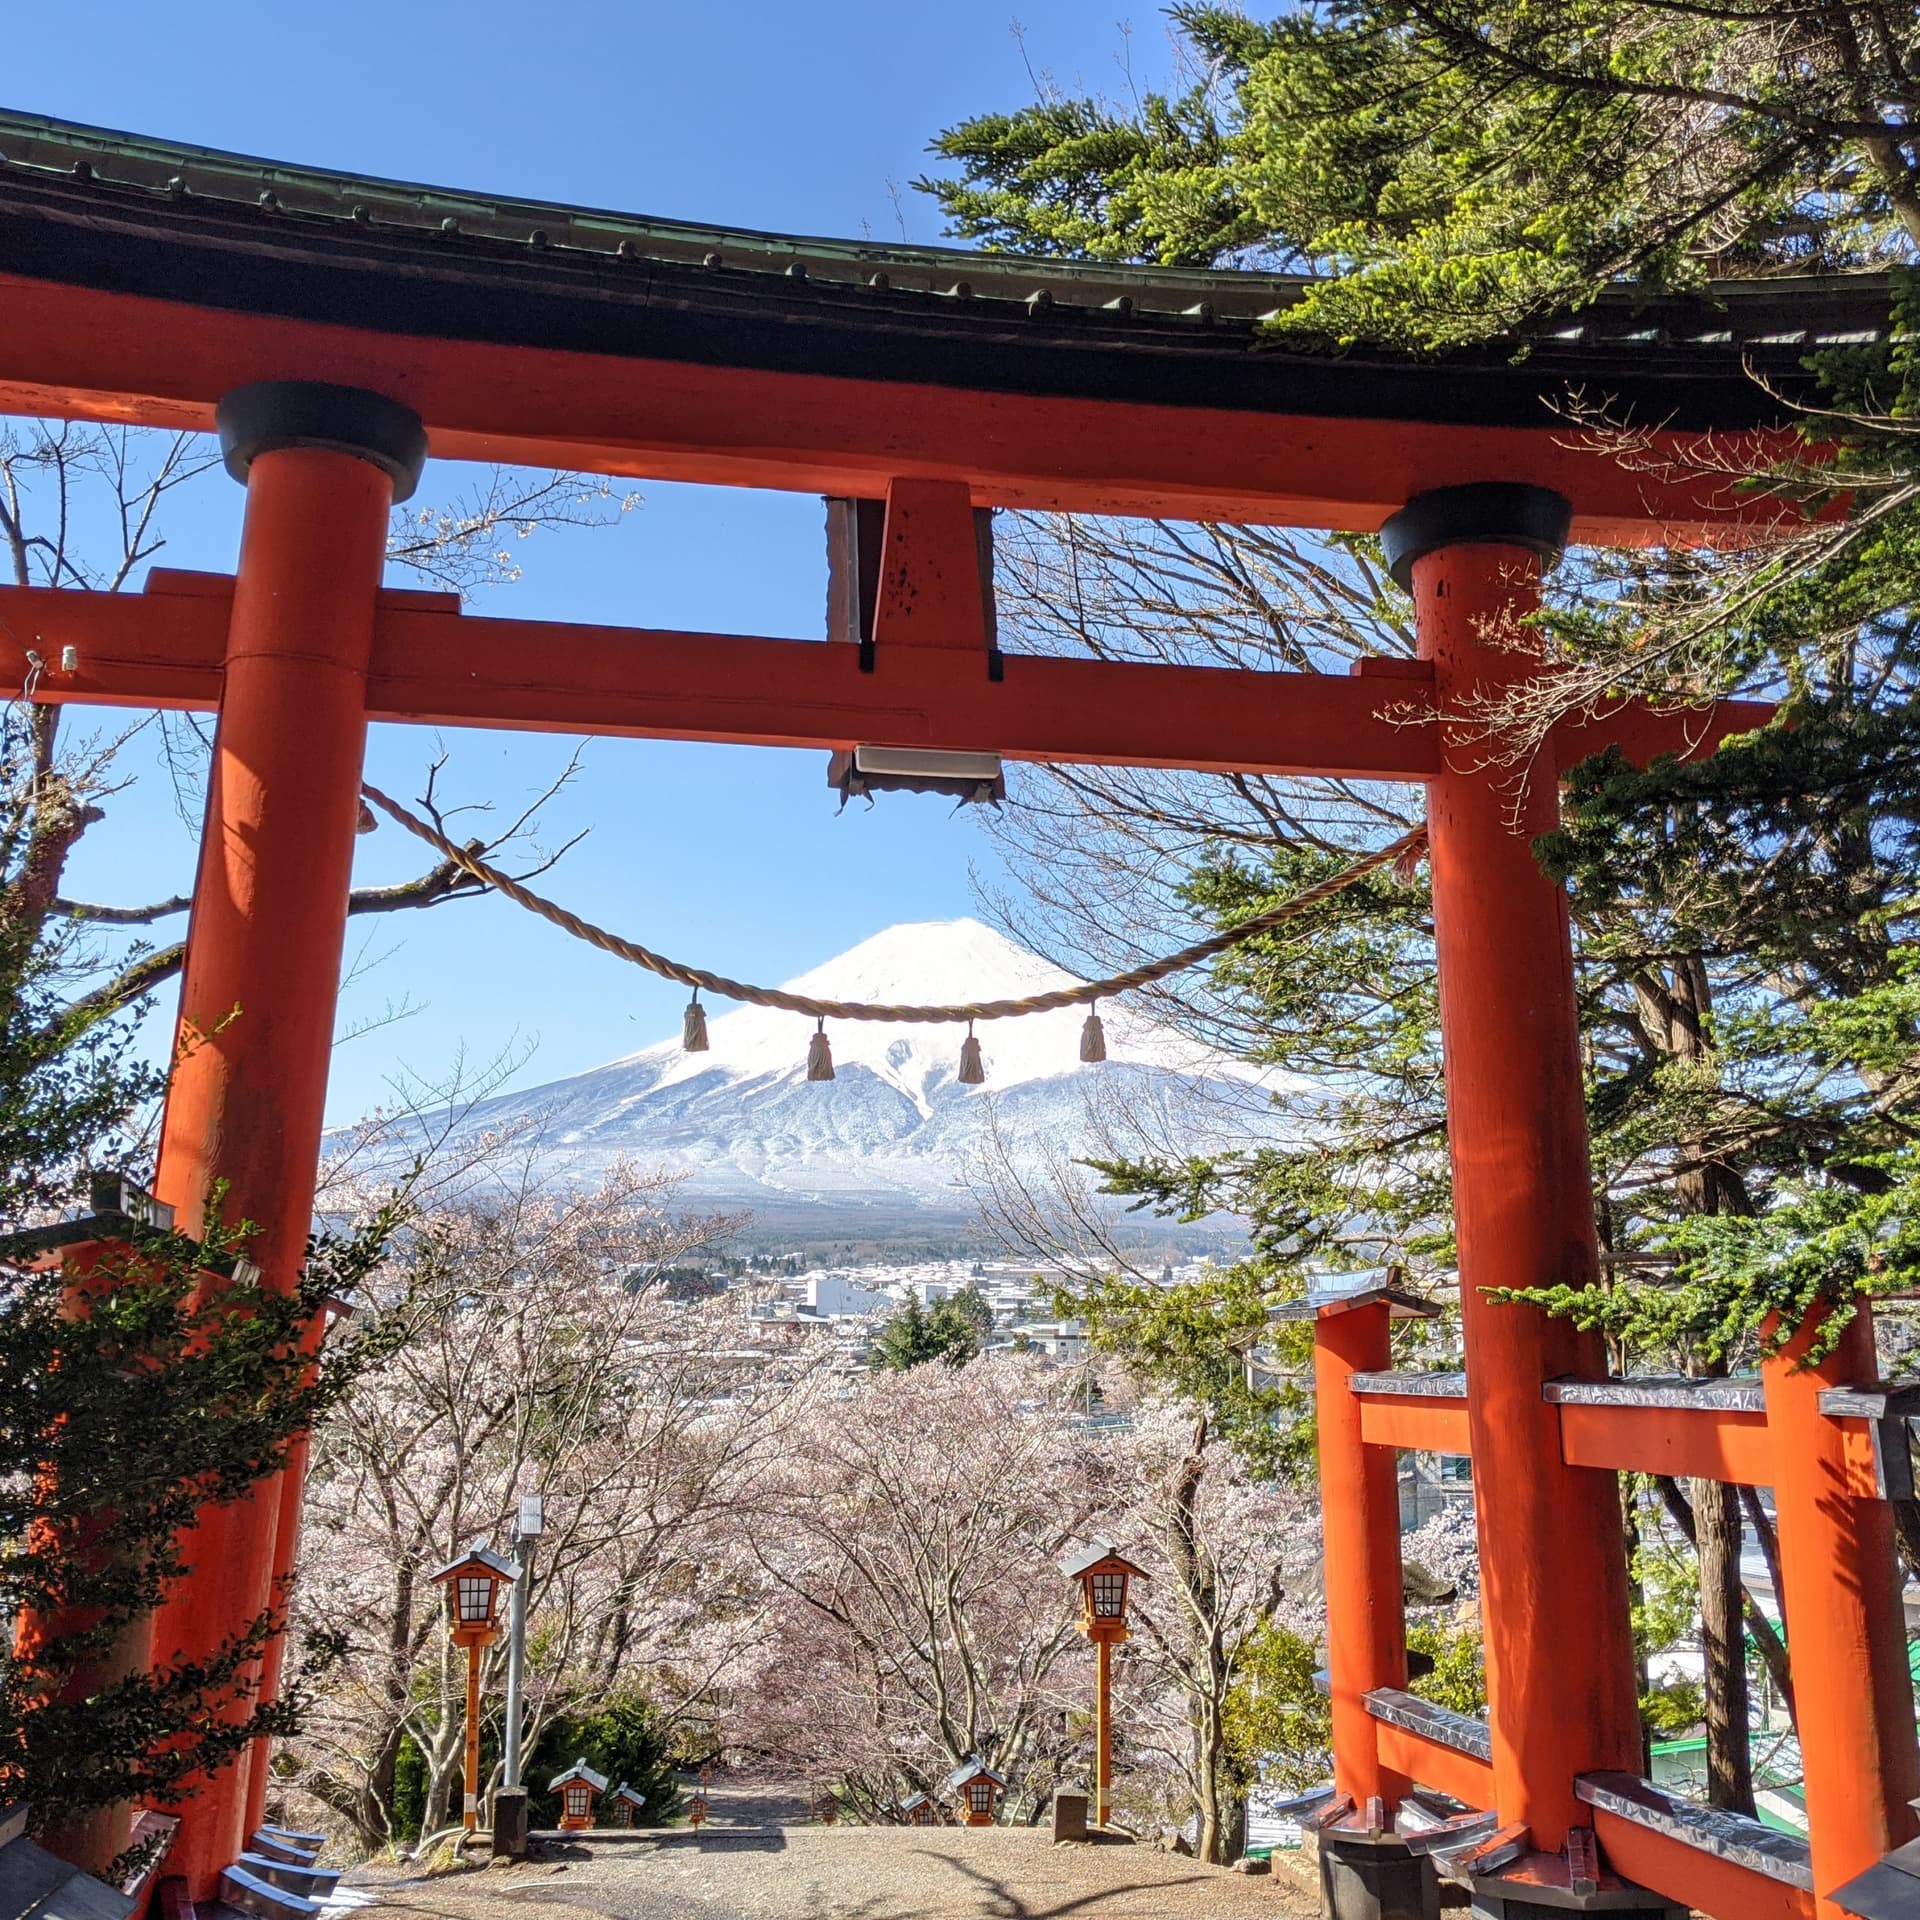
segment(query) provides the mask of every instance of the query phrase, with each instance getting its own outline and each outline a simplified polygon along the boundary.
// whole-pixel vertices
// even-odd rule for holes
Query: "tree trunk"
[[[427,1756],[428,1774],[419,1838],[421,1842],[450,1824],[450,1810],[457,1780],[461,1778],[464,1762],[463,1737],[448,1743],[444,1727],[436,1738],[434,1748]]]
[[[1775,1690],[1780,1694],[1797,1733],[1797,1710],[1787,1651],[1780,1631],[1749,1590],[1747,1598],[1749,1632],[1765,1664]],[[1777,1536],[1771,1519],[1764,1510],[1756,1489],[1743,1487],[1740,1496],[1744,1513],[1765,1558],[1776,1606],[1780,1606],[1781,1582]]]
[[[403,1560],[397,1570],[387,1624],[387,1671],[384,1688],[389,1717],[373,1761],[366,1790],[367,1816],[357,1823],[362,1841],[374,1852],[387,1845],[394,1835],[394,1804],[398,1763],[404,1738],[404,1720],[407,1704],[406,1679],[413,1624],[414,1569],[411,1562]]]
[[[1197,1423],[1191,1448],[1175,1472],[1165,1531],[1167,1555],[1182,1592],[1187,1625],[1184,1679],[1191,1713],[1194,1767],[1195,1858],[1210,1864],[1223,1864],[1228,1784],[1222,1711],[1229,1683],[1226,1653],[1219,1628],[1217,1580],[1211,1558],[1202,1539],[1196,1504],[1210,1426],[1204,1415]]]
[[[1639,1609],[1644,1603],[1644,1584],[1639,1576],[1640,1526],[1634,1477],[1622,1474],[1617,1481],[1624,1557],[1628,1573],[1630,1609]],[[1644,1699],[1651,1685],[1646,1648],[1636,1635],[1635,1658],[1636,1695]],[[1651,1734],[1643,1719],[1641,1729],[1641,1768],[1643,1775],[1651,1776]]]
[[[1228,1864],[1226,1849],[1228,1812],[1222,1739],[1218,1712],[1203,1707],[1195,1723],[1195,1789],[1197,1820],[1195,1858],[1210,1865]]]
[[[1715,1808],[1754,1814],[1749,1732],[1749,1697],[1745,1653],[1744,1591],[1740,1574],[1742,1527],[1737,1491],[1723,1482],[1694,1481],[1693,1500],[1699,1568],[1708,1750],[1708,1798]]]
[[[1740,1561],[1742,1530],[1738,1492],[1721,1482],[1695,1481],[1693,1502],[1700,1600],[1708,1751],[1709,1804],[1731,1811],[1753,1814],[1749,1706]],[[1704,962],[1699,956],[1685,956],[1673,962],[1667,1043],[1675,1057],[1699,1061],[1710,1056],[1711,987]],[[1703,1215],[1751,1212],[1751,1201],[1737,1172],[1698,1140],[1678,1143],[1687,1165],[1675,1182],[1678,1199],[1685,1212]],[[1725,1374],[1723,1361],[1703,1369],[1709,1376]]]

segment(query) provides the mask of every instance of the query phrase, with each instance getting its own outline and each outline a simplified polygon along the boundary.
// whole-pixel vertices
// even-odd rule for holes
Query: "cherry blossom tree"
[[[739,1519],[730,1543],[745,1582],[759,1582],[768,1610],[756,1660],[740,1676],[726,1730],[730,1749],[827,1783],[864,1817],[883,1817],[904,1791],[938,1791],[950,1770],[975,1753],[1008,1777],[1010,1805],[1035,1810],[1076,1764],[1062,1662],[1076,1643],[1071,1592],[1054,1561],[1103,1508],[1097,1443],[1074,1421],[1069,1382],[1036,1360],[992,1355],[958,1369],[930,1367],[873,1375],[841,1398],[819,1389]]]
[[[739,1679],[724,1729],[729,1748],[829,1787],[858,1815],[885,1819],[906,1792],[937,1791],[949,1770],[974,1753],[1007,1776],[1009,1817],[1036,1817],[1057,1787],[1083,1785],[1091,1767],[1092,1656],[1076,1630],[1077,1595],[1056,1564],[1068,1544],[1104,1536],[1147,1572],[1132,1601],[1133,1636],[1116,1661],[1116,1749],[1123,1806],[1147,1828],[1197,1824],[1205,1858],[1227,1851],[1239,1780],[1220,1725],[1247,1638],[1272,1618],[1312,1629],[1317,1528],[1309,1499],[1254,1478],[1190,1404],[1152,1400],[1119,1430],[1081,1415],[1079,1379],[1030,1358],[996,1354],[955,1369],[924,1367],[817,1396],[737,1519],[729,1544],[747,1586],[758,1580],[767,1598],[760,1638]]]
[[[1112,1518],[1110,1535],[1150,1576],[1133,1590],[1129,1611],[1133,1634],[1118,1665],[1116,1728],[1122,1739],[1122,1801],[1144,1822],[1192,1828],[1196,1857],[1219,1863],[1236,1851],[1245,1758],[1232,1752],[1225,1717],[1248,1643],[1270,1621],[1317,1636],[1320,1626],[1318,1513],[1313,1498],[1286,1484],[1258,1479],[1192,1403],[1162,1400],[1147,1404],[1124,1443],[1119,1481],[1133,1496]]]
[[[349,1648],[300,1739],[281,1759],[282,1778],[349,1824],[369,1849],[390,1843],[395,1780],[403,1741],[419,1749],[428,1782],[423,1834],[441,1826],[461,1760],[465,1664],[449,1647],[432,1572],[477,1538],[506,1551],[520,1492],[544,1495],[548,1526],[534,1561],[523,1740],[528,1751],[554,1716],[638,1685],[671,1727],[711,1714],[739,1632],[751,1631],[752,1607],[731,1604],[713,1534],[801,1409],[817,1350],[756,1340],[745,1302],[733,1294],[691,1304],[667,1298],[658,1278],[736,1224],[677,1213],[669,1178],[617,1165],[593,1188],[567,1185],[530,1136],[494,1145],[396,1244],[378,1288],[408,1318],[408,1339],[342,1414],[316,1431],[294,1615],[295,1632],[346,1631]],[[503,1683],[504,1643],[489,1652],[483,1683],[490,1698]]]

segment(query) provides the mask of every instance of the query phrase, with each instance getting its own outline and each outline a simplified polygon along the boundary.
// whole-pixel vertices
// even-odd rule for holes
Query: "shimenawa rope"
[[[362,793],[372,804],[474,878],[571,935],[661,977],[732,1000],[789,1011],[814,1018],[899,1023],[954,1024],[1003,1019],[1098,1002],[1151,984],[1194,966],[1317,907],[1374,872],[1410,856],[1427,839],[1425,826],[1419,827],[1276,906],[1173,953],[1102,980],[1021,998],[948,1006],[889,1005],[824,999],[750,984],[672,960],[580,917],[504,874],[375,787],[363,783]]]

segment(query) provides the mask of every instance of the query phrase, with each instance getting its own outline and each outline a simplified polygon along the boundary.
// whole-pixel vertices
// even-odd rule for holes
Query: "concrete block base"
[[[1089,1800],[1087,1795],[1061,1792],[1056,1794],[1053,1804],[1053,1838],[1056,1843],[1066,1841],[1084,1841],[1089,1838],[1088,1817]]]
[[[1691,1920],[1688,1908],[1675,1905],[1649,1890],[1615,1884],[1592,1894],[1576,1894],[1562,1888],[1531,1886],[1502,1889],[1497,1879],[1484,1878],[1473,1884],[1470,1911],[1473,1920],[1568,1920],[1580,1914],[1629,1914],[1636,1920]]]
[[[1322,1911],[1325,1920],[1440,1920],[1438,1880],[1430,1859],[1412,1853],[1393,1834],[1367,1835],[1328,1829],[1319,1834],[1319,1849]]]
[[[495,1858],[525,1859],[527,1851],[529,1816],[529,1796],[525,1787],[509,1789],[503,1787],[496,1790],[494,1800],[491,1848]]]

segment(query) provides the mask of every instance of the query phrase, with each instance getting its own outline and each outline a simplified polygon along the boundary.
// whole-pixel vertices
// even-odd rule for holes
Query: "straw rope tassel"
[[[980,1044],[973,1031],[973,1023],[969,1022],[968,1033],[962,1044],[957,1078],[960,1084],[974,1086],[983,1085],[986,1079]]]
[[[693,997],[685,1011],[683,1018],[683,1050],[689,1053],[703,1053],[710,1049],[705,1011],[698,999],[698,989],[695,988]]]
[[[1089,1012],[1081,1031],[1079,1046],[1079,1058],[1082,1063],[1091,1064],[1104,1062],[1108,1058],[1103,1024],[1096,1010]]]
[[[809,1082],[832,1081],[836,1078],[830,1043],[824,1029],[824,1017],[821,1017],[809,1046],[806,1077]]]

